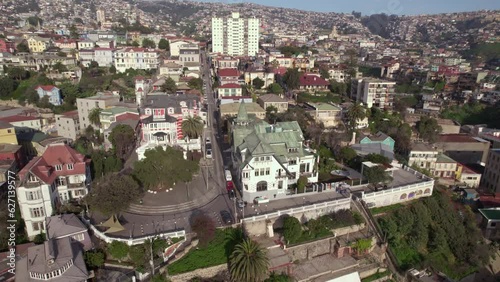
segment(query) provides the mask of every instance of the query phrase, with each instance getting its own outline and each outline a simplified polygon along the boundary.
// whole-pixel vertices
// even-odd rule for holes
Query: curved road
[[[225,186],[224,165],[221,152],[222,136],[219,131],[217,110],[218,111],[212,87],[212,81],[206,53],[202,52],[201,57],[203,68],[205,90],[207,101],[207,127],[204,133],[205,138],[210,137],[212,145],[212,159],[206,159],[210,164],[206,166],[202,166],[200,174],[205,178],[208,173],[208,182],[203,182],[209,187],[196,187],[204,191],[202,195],[190,201],[176,205],[155,206],[131,205],[128,211],[120,216],[120,220],[127,230],[113,235],[123,237],[127,237],[131,236],[136,237],[155,233],[172,231],[183,228],[190,232],[189,219],[194,212],[200,211],[206,213],[214,219],[218,226],[224,225],[220,217],[220,213],[223,209],[229,211],[233,216],[233,222],[235,217],[235,203],[228,198]]]

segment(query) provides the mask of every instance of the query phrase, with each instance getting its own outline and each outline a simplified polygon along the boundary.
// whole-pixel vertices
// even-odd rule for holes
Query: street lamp
[[[176,221],[174,221],[175,228],[174,231],[177,231],[177,228]]]

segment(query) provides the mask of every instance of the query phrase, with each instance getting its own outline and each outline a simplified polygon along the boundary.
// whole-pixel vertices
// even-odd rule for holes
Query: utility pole
[[[150,258],[152,270],[152,276],[156,275],[155,274],[155,269],[153,257],[153,248],[152,250],[153,243],[153,239],[151,239],[149,243],[150,247]]]

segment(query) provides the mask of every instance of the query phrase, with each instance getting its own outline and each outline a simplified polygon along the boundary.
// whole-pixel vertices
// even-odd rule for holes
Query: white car
[[[232,176],[230,171],[229,170],[225,170],[225,175],[226,181],[232,181]]]
[[[205,141],[206,144],[211,144],[211,141],[209,137],[207,137]]]
[[[206,158],[212,158],[212,150],[211,149],[207,149],[206,152]]]

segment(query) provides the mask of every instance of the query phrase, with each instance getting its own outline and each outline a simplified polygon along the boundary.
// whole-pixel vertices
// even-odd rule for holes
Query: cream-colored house
[[[27,40],[28,46],[31,52],[34,53],[41,53],[45,51],[51,44],[51,40],[47,38],[43,38],[38,36],[29,36]]]
[[[340,107],[336,105],[328,103],[314,103],[310,102],[305,104],[307,107],[306,111],[314,118],[316,122],[323,123],[325,127],[334,127],[338,125],[341,121],[342,117],[342,111]]]
[[[275,94],[265,94],[267,95],[263,95],[258,98],[257,102],[265,111],[268,107],[273,106],[277,109],[278,113],[285,112],[288,110],[288,102],[279,96]]]

